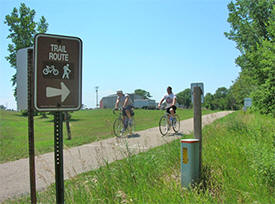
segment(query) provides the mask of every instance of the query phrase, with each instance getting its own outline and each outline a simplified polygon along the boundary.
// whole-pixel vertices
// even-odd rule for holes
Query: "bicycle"
[[[171,128],[173,129],[175,133],[178,133],[180,129],[180,119],[178,115],[176,114],[175,113],[174,117],[170,114],[166,112],[163,116],[161,116],[159,123],[159,129],[162,136],[165,136]]]
[[[113,109],[113,114],[118,115],[118,116],[115,120],[113,124],[113,132],[116,137],[120,137],[124,135],[126,135],[127,132],[129,132],[131,135],[133,131],[134,132],[135,123],[134,122],[133,112],[131,109],[131,115],[132,115],[131,119],[133,120],[129,121],[129,119],[126,115],[125,118],[124,122],[123,120],[122,111],[121,109],[117,109],[120,111],[119,114],[115,113],[116,109]]]
[[[51,73],[55,76],[57,76],[59,73],[58,69],[55,69],[55,66],[53,65],[50,66],[46,65],[46,69],[45,67],[42,72],[43,72],[44,75],[47,75]]]

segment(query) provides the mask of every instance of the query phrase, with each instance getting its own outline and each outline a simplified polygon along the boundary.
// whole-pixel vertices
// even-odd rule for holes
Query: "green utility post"
[[[200,141],[197,139],[182,139],[181,142],[181,183],[182,187],[186,187],[186,188],[190,187],[190,185],[198,181],[199,179],[199,147]]]

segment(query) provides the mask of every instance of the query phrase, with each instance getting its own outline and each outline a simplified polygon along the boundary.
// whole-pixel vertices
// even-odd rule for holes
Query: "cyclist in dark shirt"
[[[115,109],[118,109],[118,107],[122,108],[122,113],[124,124],[124,130],[122,131],[125,131],[129,123],[130,126],[132,123],[132,115],[134,114],[132,110],[133,106],[133,102],[128,94],[122,94],[124,93],[120,90],[116,92],[118,96],[115,105]],[[126,120],[127,118],[128,116],[128,120]]]

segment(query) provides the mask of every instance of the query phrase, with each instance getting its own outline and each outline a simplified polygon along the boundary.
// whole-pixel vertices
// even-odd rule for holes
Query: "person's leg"
[[[175,125],[175,120],[176,122],[175,116],[176,110],[176,106],[171,106],[170,109],[170,111],[172,119],[172,125]]]
[[[130,121],[131,117],[130,110],[127,109],[125,112],[126,112],[126,114]]]
[[[125,114],[128,118],[130,122],[131,120],[131,116],[132,118],[131,113],[131,108],[133,108],[129,105],[125,107]]]
[[[166,109],[167,114],[168,112],[167,118],[168,130],[169,130],[171,125],[170,120],[170,114],[171,114],[170,110],[171,108],[170,107]]]
[[[128,118],[127,124],[128,123],[127,125],[129,126],[130,134],[132,134],[132,130],[131,126],[132,122],[131,114],[129,109],[128,109],[125,111]]]
[[[128,124],[130,132],[131,135],[132,133],[132,118],[131,113],[132,105],[131,107],[130,105],[126,107],[125,110],[126,114],[128,118]]]
[[[126,111],[123,107],[122,112],[123,126],[124,124],[123,130],[124,132],[127,128],[128,124],[128,122],[127,118],[128,120],[127,116]]]
[[[170,113],[173,118],[175,117],[175,112],[173,108],[171,106],[170,111]]]

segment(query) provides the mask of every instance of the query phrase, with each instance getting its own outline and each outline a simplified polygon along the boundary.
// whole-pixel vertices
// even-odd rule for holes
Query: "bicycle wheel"
[[[59,73],[60,72],[56,69],[54,69],[53,73],[56,77]]]
[[[44,68],[42,72],[43,72],[44,75],[48,75],[49,72],[47,68]]]
[[[114,134],[116,137],[120,137],[123,133],[122,131],[124,126],[123,123],[122,119],[119,118],[115,119],[115,120],[113,124],[113,130]]]
[[[159,127],[160,133],[163,135],[161,136],[165,136],[167,134],[169,125],[168,126],[167,116],[162,116],[160,119],[159,123]]]
[[[172,122],[172,126],[175,133],[178,133],[180,129],[180,119],[178,115],[175,115],[175,117]]]

